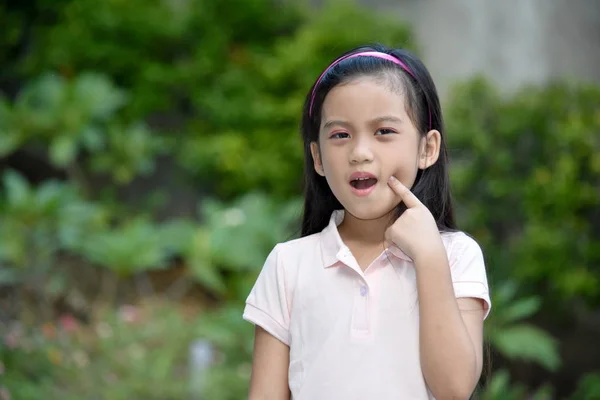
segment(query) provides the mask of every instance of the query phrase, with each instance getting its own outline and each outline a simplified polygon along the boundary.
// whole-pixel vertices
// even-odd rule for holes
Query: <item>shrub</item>
[[[600,300],[600,229],[600,185],[600,88],[557,83],[541,87],[529,87],[511,97],[502,97],[483,79],[475,79],[458,87],[451,99],[447,114],[450,143],[456,159],[452,172],[455,192],[460,207],[459,217],[464,227],[480,240],[485,250],[492,284],[505,280],[517,280],[523,292],[543,294],[547,306],[555,306],[569,299],[583,298],[591,305],[597,305]]]

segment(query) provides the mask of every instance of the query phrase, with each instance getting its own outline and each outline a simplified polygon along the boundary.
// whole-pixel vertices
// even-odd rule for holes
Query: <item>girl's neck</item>
[[[346,244],[355,243],[360,243],[365,246],[374,245],[380,245],[384,243],[385,233],[391,222],[391,215],[387,214],[377,219],[368,220],[358,219],[346,211],[342,222],[338,227],[338,231],[342,239]]]

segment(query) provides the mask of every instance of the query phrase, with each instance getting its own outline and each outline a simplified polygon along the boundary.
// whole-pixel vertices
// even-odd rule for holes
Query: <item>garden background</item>
[[[184,399],[237,400],[246,398],[254,327],[241,319],[243,303],[272,245],[297,235],[300,207],[302,155],[298,127],[303,98],[317,75],[337,53],[357,44],[376,41],[421,52],[410,27],[389,16],[351,2],[329,1],[317,8],[297,2],[258,0],[27,0],[0,4],[0,331],[0,400]],[[480,241],[485,253],[495,310],[486,322],[486,342],[490,350],[491,374],[484,374],[476,397],[487,400],[600,399],[600,87],[557,79],[507,94],[481,75],[455,82],[443,102],[453,166],[452,176],[460,226]]]

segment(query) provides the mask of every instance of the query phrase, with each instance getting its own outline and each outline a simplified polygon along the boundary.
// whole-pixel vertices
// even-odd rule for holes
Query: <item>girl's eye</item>
[[[398,133],[394,130],[389,128],[381,128],[376,131],[379,136],[379,134],[384,135]]]
[[[331,139],[338,139],[345,138],[349,137],[349,134],[345,132],[334,132],[336,133],[332,133],[329,137]]]

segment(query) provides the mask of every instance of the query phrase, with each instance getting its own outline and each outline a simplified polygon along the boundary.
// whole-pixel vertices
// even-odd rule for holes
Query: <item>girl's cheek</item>
[[[407,172],[405,168],[399,166],[391,171],[391,175],[395,176],[397,179],[401,179],[406,178]]]
[[[414,182],[416,178],[417,172],[417,168],[411,165],[409,166],[405,166],[402,168],[400,167],[393,170],[390,174],[392,174],[404,184],[410,187]],[[385,179],[389,178],[389,174],[388,176],[384,176]]]

